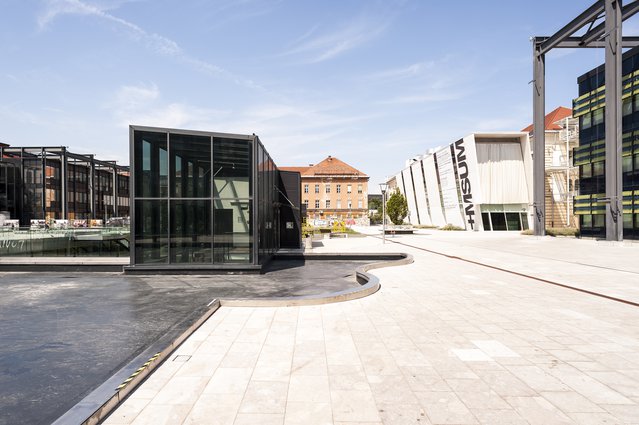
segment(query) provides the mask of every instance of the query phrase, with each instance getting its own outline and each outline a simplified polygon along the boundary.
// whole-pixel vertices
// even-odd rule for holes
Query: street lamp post
[[[388,185],[387,183],[380,183],[379,185],[382,195],[382,204],[383,210],[382,214],[383,222],[383,227],[382,231],[383,235],[383,242],[385,245],[386,225],[385,204],[385,195]]]

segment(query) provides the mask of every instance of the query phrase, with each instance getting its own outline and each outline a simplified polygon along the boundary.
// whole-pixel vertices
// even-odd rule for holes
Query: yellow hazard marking
[[[152,363],[160,357],[161,353],[159,352],[158,352],[133,373],[121,384],[117,387],[116,391],[119,391],[126,387],[131,381],[145,369]]]

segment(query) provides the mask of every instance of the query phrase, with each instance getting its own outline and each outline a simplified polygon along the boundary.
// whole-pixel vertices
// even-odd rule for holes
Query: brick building
[[[280,167],[281,170],[301,172],[301,186],[302,203],[306,209],[306,218],[309,223],[320,226],[327,225],[336,220],[343,221],[347,224],[369,224],[368,213],[368,183],[369,177],[365,174],[335,157],[329,156],[318,164],[302,167]]]

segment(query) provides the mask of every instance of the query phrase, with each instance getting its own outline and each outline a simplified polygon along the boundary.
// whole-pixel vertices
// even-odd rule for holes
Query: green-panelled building
[[[579,192],[574,201],[575,214],[579,217],[580,231],[583,236],[605,237],[605,180],[605,66],[601,65],[578,78],[579,90],[579,97],[573,101],[573,116],[579,119],[580,134],[579,145],[574,151],[574,166],[579,167]],[[639,239],[639,47],[626,52],[623,57],[622,74],[623,149],[622,158],[623,192],[623,239]]]

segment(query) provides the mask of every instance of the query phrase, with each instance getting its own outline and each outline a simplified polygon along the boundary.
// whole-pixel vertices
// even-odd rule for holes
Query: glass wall
[[[252,193],[253,144],[245,140],[218,137],[214,137],[213,141],[214,233],[214,261],[218,263],[252,263],[253,236],[251,215]]]
[[[132,128],[134,195],[135,209],[134,222],[135,234],[133,264],[179,264],[220,265],[263,264],[276,250],[278,246],[277,202],[277,168],[256,136],[238,136],[215,133],[168,130],[152,128]]]

